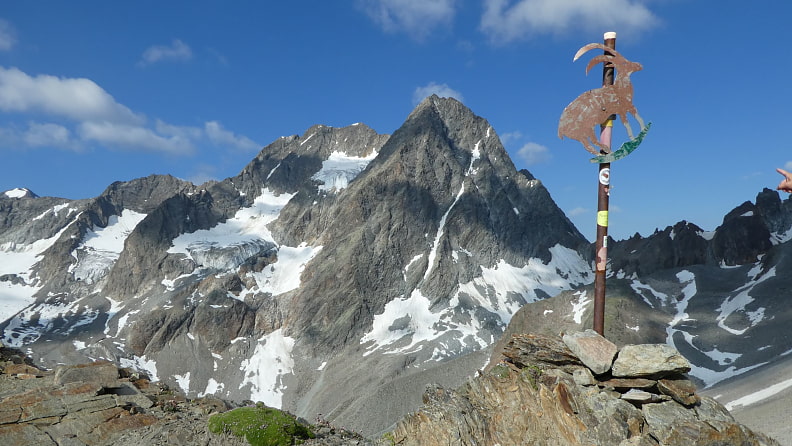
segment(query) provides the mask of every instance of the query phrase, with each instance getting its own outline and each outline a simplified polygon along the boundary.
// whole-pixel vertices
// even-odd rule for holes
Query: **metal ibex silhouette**
[[[642,65],[638,63],[629,61],[615,50],[602,44],[592,43],[580,48],[572,61],[578,60],[584,53],[593,49],[601,49],[607,53],[593,58],[586,67],[586,74],[593,67],[600,63],[604,63],[607,67],[614,66],[616,73],[616,78],[613,84],[585,92],[578,97],[563,110],[559,123],[558,136],[562,138],[567,137],[581,142],[586,149],[593,154],[598,155],[602,152],[606,153],[610,152],[610,148],[599,142],[595,127],[605,123],[611,115],[619,115],[621,121],[624,125],[631,140],[635,139],[627,118],[628,113],[633,115],[643,129],[644,123],[632,102],[633,90],[629,75],[642,69]]]

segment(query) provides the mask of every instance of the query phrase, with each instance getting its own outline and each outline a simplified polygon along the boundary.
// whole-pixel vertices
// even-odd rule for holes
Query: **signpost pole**
[[[593,329],[599,334],[604,336],[604,314],[606,283],[607,249],[610,177],[610,163],[599,163],[597,224],[595,246],[595,277],[594,292]],[[600,141],[604,146],[611,147],[612,133],[612,128],[615,116],[610,116],[606,122],[601,125]],[[604,64],[602,86],[614,85],[614,69],[612,65]],[[609,48],[615,49],[616,37],[616,32],[609,32],[604,34],[604,45]]]

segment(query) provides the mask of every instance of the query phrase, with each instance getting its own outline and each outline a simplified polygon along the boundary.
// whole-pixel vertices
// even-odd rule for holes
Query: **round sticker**
[[[604,185],[609,185],[610,181],[610,168],[604,168],[599,171],[599,182]]]

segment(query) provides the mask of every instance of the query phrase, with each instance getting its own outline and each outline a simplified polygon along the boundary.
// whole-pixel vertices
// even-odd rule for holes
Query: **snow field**
[[[281,328],[269,334],[264,336],[257,341],[254,352],[250,358],[242,361],[240,369],[245,375],[240,387],[240,389],[250,384],[251,401],[261,401],[268,406],[281,409],[283,393],[285,387],[282,381],[282,376],[293,373],[294,362],[291,356],[295,341],[292,337],[284,336]]]
[[[333,151],[327,160],[323,161],[321,170],[313,175],[312,179],[316,180],[322,183],[319,187],[320,191],[330,192],[334,190],[338,192],[346,188],[353,179],[357,177],[378,154],[376,151],[365,157],[359,157],[351,156],[339,151]]]

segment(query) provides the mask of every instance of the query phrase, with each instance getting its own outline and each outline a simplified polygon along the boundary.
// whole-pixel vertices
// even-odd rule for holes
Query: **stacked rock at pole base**
[[[649,344],[624,346],[615,354],[614,365],[599,374],[587,366],[588,357],[602,357],[602,348],[610,343],[591,330],[562,337],[534,334],[513,335],[503,350],[496,353],[500,360],[456,390],[429,385],[424,397],[424,408],[404,418],[387,437],[396,444],[425,446],[455,444],[500,445],[559,445],[677,446],[731,444],[762,446],[779,445],[777,441],[737,423],[726,409],[712,398],[698,394],[694,385],[685,374],[691,366],[676,350],[665,345]],[[614,375],[614,367],[629,361],[636,371],[634,375]],[[566,344],[571,342],[579,353],[574,353]]]

